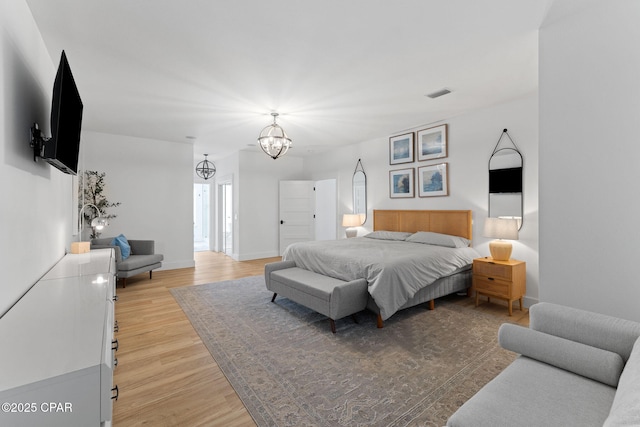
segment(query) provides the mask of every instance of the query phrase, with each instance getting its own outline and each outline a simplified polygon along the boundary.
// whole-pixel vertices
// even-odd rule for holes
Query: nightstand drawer
[[[473,270],[475,274],[496,278],[503,279],[507,281],[512,281],[512,266],[510,265],[499,264],[490,262],[478,262],[474,261]]]
[[[502,297],[507,298],[510,296],[510,282],[506,282],[499,280],[492,280],[489,278],[477,276],[474,276],[473,282],[476,292],[491,294]]]

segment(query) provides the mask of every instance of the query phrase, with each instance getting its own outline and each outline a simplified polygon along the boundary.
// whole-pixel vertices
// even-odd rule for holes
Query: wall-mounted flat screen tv
[[[522,175],[523,167],[516,167],[514,168],[506,168],[489,170],[489,193],[522,193]]]
[[[52,100],[51,117],[51,128],[52,136],[44,145],[42,156],[44,160],[65,173],[77,175],[83,109],[83,105],[65,53],[63,50],[54,83]]]

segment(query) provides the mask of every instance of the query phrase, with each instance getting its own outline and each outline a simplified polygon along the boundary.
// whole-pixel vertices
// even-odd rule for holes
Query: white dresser
[[[113,399],[117,398],[118,389],[113,384],[113,370],[117,362],[115,355],[118,345],[114,335],[116,325],[114,317],[115,289],[115,259],[112,249],[101,249],[82,254],[68,254],[25,294],[0,320],[0,426],[111,426]]]

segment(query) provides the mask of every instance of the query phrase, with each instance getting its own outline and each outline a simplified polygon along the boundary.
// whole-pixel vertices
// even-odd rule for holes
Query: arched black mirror
[[[367,215],[367,201],[366,176],[360,158],[358,161],[353,175],[352,182],[353,209],[353,213],[360,215],[361,225],[365,223]]]
[[[512,218],[518,220],[518,228],[522,228],[523,216],[523,158],[521,153],[507,132],[505,128],[497,143],[489,160],[489,217]],[[500,147],[500,143],[505,134],[513,146]]]

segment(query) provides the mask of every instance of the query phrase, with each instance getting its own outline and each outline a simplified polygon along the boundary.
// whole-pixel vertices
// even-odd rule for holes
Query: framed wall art
[[[389,139],[390,158],[389,163],[392,164],[410,163],[414,161],[414,132],[391,137]]]
[[[408,169],[393,170],[389,172],[390,198],[410,198],[414,197],[414,168],[406,168]]]
[[[447,157],[448,144],[447,143],[447,124],[442,125],[422,130],[417,132],[417,141],[418,161],[422,161]]]
[[[418,191],[419,197],[449,196],[448,179],[448,163],[442,163],[440,164],[426,166],[418,168]]]

